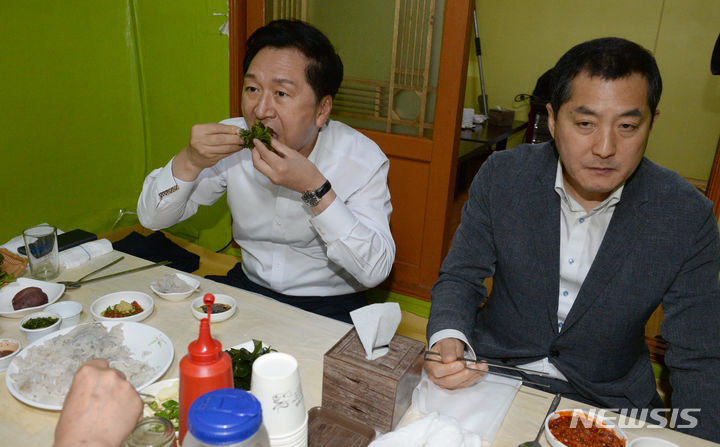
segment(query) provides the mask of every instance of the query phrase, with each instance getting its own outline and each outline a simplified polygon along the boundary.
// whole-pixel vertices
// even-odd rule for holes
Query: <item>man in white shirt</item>
[[[277,20],[259,29],[249,37],[244,61],[243,118],[228,119],[218,124],[198,124],[193,127],[189,144],[164,167],[151,172],[145,181],[138,205],[139,222],[151,229],[166,228],[193,215],[199,205],[211,205],[226,192],[233,221],[233,237],[242,249],[242,261],[224,277],[213,278],[334,318],[349,322],[349,311],[365,304],[364,290],[377,285],[388,276],[394,260],[395,246],[388,226],[392,208],[387,184],[388,160],[376,144],[349,126],[329,119],[334,97],[342,80],[342,62],[329,41],[320,31],[301,21]],[[273,130],[272,151],[256,138],[252,149],[244,150],[239,132],[259,122]]]
[[[643,156],[662,90],[660,74],[653,56],[637,44],[618,38],[604,38],[578,44],[561,57],[553,70],[553,91],[549,111],[549,127],[555,141],[536,145],[525,145],[490,156],[474,179],[459,227],[432,293],[432,306],[427,331],[430,348],[441,355],[424,364],[429,378],[440,386],[453,389],[473,385],[489,367],[481,361],[468,364],[457,359],[462,356],[535,370],[546,375],[522,374],[528,380],[545,384],[548,390],[601,407],[619,409],[662,408],[644,339],[644,327],[651,313],[662,303],[664,312],[662,335],[669,345],[664,361],[670,369],[673,405],[692,418],[675,418],[677,429],[720,442],[720,280],[720,237],[711,202],[675,173],[657,165]],[[493,276],[493,286],[489,297],[482,281]]]

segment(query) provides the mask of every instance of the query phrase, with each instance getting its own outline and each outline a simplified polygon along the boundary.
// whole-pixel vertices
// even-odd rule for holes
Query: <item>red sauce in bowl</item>
[[[549,421],[548,425],[551,432],[557,440],[569,447],[625,447],[625,440],[620,439],[613,430],[598,425],[594,420],[591,426],[589,420],[581,417],[574,417],[571,415],[562,415]]]

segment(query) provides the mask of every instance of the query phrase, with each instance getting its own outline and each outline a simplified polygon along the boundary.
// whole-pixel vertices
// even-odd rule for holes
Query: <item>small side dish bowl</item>
[[[30,344],[46,335],[56,331],[60,329],[62,318],[59,314],[47,311],[41,311],[29,314],[21,319],[19,326],[20,329],[26,337],[27,344]],[[30,320],[39,319],[49,319],[48,318],[57,319],[51,325],[34,329],[26,328],[25,326]]]
[[[61,325],[61,329],[75,326],[79,323],[81,314],[83,310],[83,307],[81,303],[76,301],[61,301],[50,305],[45,310],[50,312],[54,312],[60,315],[62,319]]]
[[[552,447],[568,447],[560,440],[565,436],[579,439],[580,434],[585,434],[585,441],[588,441],[589,429],[594,424],[610,433],[603,433],[607,435],[613,434],[619,441],[617,445],[627,445],[628,439],[625,433],[615,424],[608,418],[602,416],[602,413],[590,412],[578,409],[565,409],[555,411],[546,417],[544,428],[546,438]],[[556,434],[550,427],[559,424],[556,430],[564,431],[565,435]],[[608,445],[616,445],[614,444],[605,444]]]
[[[180,273],[176,273],[171,275],[166,275],[150,284],[150,287],[153,292],[160,297],[169,301],[180,301],[192,295],[200,287],[200,281],[190,276]],[[166,278],[175,276],[180,282],[187,284],[187,290],[175,292],[165,292],[163,287],[163,282],[175,281],[176,284],[178,282],[172,278]]]
[[[139,322],[150,316],[154,308],[154,302],[152,297],[145,293],[137,291],[122,291],[108,294],[96,299],[92,304],[90,310],[95,320],[100,321],[134,321]],[[102,315],[109,307],[117,306],[122,300],[130,304],[136,301],[143,310],[138,313],[126,316],[111,317]]]
[[[20,352],[22,348],[21,344],[18,340],[10,338],[0,338],[0,372],[6,370],[14,357]]]
[[[634,440],[630,442],[629,447],[680,447],[676,444],[659,438],[647,437],[641,437]]]
[[[211,323],[224,321],[231,317],[235,312],[237,308],[237,303],[235,299],[225,294],[213,294],[215,298],[214,305],[221,304],[228,306],[230,308],[222,312],[212,313],[211,319]],[[207,313],[202,311],[201,307],[205,305],[203,301],[204,295],[191,300],[191,311],[196,318],[200,320],[207,317]]]

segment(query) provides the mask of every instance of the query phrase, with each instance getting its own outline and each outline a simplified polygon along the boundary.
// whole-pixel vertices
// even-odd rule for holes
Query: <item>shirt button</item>
[[[575,261],[574,258],[569,258],[569,261],[568,259],[569,264],[572,264],[570,265],[574,264]]]
[[[580,223],[584,223],[585,219],[584,218],[580,218],[579,221]]]
[[[569,294],[569,292],[567,291],[563,291],[562,294],[564,296],[568,296]]]

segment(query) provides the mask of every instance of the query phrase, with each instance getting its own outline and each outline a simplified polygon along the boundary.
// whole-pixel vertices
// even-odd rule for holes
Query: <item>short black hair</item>
[[[553,69],[552,74],[552,84],[551,103],[554,114],[558,113],[559,108],[569,100],[571,95],[571,82],[580,72],[585,72],[592,77],[598,76],[606,80],[614,80],[629,76],[635,73],[642,75],[648,82],[648,104],[653,118],[660,99],[662,88],[661,76],[654,57],[648,50],[633,42],[618,37],[606,37],[592,40],[576,45],[561,57]]]
[[[246,73],[253,58],[265,47],[270,47],[279,49],[294,48],[303,53],[309,60],[305,73],[307,81],[312,88],[318,102],[327,95],[334,97],[338,90],[343,78],[343,65],[340,57],[329,40],[321,31],[309,24],[298,20],[283,20],[273,21],[255,31],[248,39],[246,45],[246,51],[243,63],[243,72]]]

